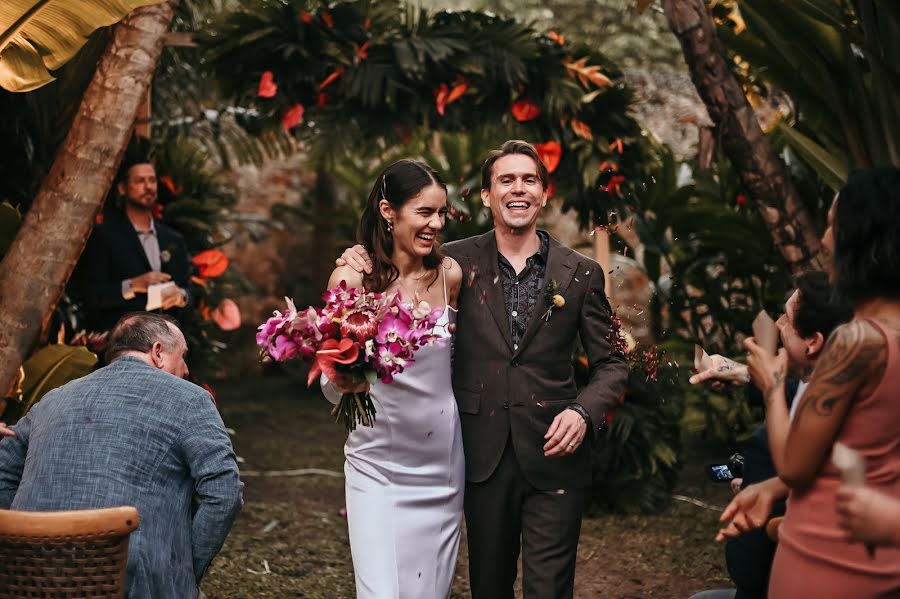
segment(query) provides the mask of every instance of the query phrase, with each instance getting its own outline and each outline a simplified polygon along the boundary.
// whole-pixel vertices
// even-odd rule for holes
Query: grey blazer
[[[138,507],[140,527],[131,535],[127,568],[127,598],[132,599],[180,599],[196,597],[199,581],[221,547],[242,504],[241,484],[231,442],[212,399],[204,389],[150,366],[137,359],[126,357],[48,393],[14,428],[16,436],[0,440],[0,507],[31,511],[88,509],[127,505]]]

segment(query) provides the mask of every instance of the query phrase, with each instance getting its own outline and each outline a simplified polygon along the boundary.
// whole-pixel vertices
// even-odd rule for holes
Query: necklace
[[[418,304],[421,301],[419,295],[419,287],[421,280],[431,271],[425,269],[422,274],[416,277],[409,275],[405,277],[398,277],[397,283],[399,289],[404,296],[409,289],[404,284],[405,279],[413,279],[416,283],[414,292],[411,297],[414,305]]]

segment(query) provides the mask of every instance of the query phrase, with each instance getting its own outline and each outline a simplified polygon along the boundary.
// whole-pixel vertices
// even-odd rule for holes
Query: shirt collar
[[[155,219],[151,218],[150,222],[150,226],[147,231],[143,231],[138,228],[132,223],[132,227],[133,226],[138,235],[147,235],[156,236]]]
[[[550,239],[549,235],[546,231],[538,230],[536,232],[540,240],[540,245],[537,251],[525,260],[531,260],[540,261],[541,263],[546,265],[548,258]],[[501,262],[508,262],[498,249],[497,254]]]

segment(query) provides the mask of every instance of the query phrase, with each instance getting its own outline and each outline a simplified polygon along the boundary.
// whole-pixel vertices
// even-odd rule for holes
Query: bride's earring
[[[392,221],[388,220],[386,220],[386,228],[388,233],[392,233],[393,229],[393,226]]]

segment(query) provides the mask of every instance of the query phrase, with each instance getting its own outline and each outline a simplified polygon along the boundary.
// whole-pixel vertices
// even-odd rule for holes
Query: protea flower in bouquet
[[[401,293],[391,294],[368,292],[349,287],[342,281],[339,286],[329,290],[322,296],[326,306],[319,308],[311,307],[298,311],[291,299],[286,298],[287,307],[285,312],[276,311],[259,329],[256,339],[261,349],[261,358],[282,362],[298,357],[312,364],[308,378],[309,387],[323,374],[331,381],[352,381],[355,387],[378,380],[388,384],[411,363],[417,350],[444,338],[435,332],[435,326],[443,310],[442,306],[432,309],[425,301],[413,306],[404,304]],[[368,392],[344,394],[332,411],[332,415],[350,431],[355,430],[358,422],[368,427],[374,425],[376,410]]]

